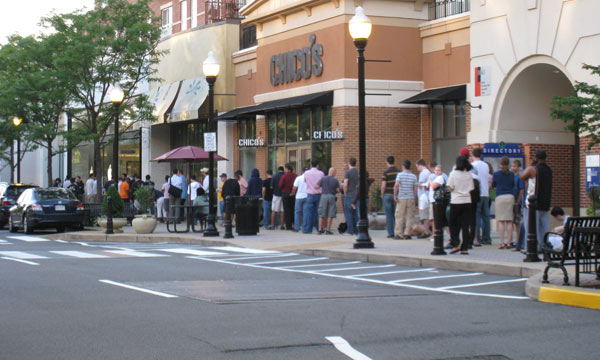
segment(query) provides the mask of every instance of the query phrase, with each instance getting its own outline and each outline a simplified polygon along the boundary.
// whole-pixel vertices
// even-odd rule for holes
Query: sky
[[[85,7],[89,9],[93,6],[93,0],[41,0],[13,1],[3,0],[2,10],[0,13],[0,44],[6,44],[8,36],[17,33],[23,36],[38,34],[42,31],[39,25],[40,19],[48,15],[54,10],[58,13],[67,13]]]

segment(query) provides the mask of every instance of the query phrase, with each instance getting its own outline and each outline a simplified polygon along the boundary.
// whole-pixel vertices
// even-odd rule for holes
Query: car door
[[[22,225],[22,221],[24,212],[27,205],[28,205],[29,199],[31,199],[31,194],[33,190],[27,189],[21,194],[17,200],[16,206],[15,210],[11,212],[11,217],[15,225]]]

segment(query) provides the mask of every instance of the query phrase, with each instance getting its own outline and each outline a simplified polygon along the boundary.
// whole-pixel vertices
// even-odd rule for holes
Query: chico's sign
[[[309,79],[311,75],[320,76],[323,70],[323,63],[321,57],[323,54],[323,48],[322,44],[316,44],[316,34],[309,34],[309,46],[299,49],[290,51],[276,55],[271,56],[270,61],[270,83],[274,86],[304,79]]]

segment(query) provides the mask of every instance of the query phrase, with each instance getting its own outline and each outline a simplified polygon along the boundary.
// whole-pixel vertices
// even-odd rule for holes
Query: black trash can
[[[256,235],[259,231],[259,197],[251,197],[235,196],[234,199],[236,219],[235,220],[235,228],[238,235]]]

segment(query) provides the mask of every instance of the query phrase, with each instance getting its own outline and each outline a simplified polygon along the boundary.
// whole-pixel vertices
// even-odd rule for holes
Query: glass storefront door
[[[311,157],[311,145],[304,145],[302,146],[287,147],[287,162],[291,164],[295,173],[298,174],[304,166],[310,167]]]

